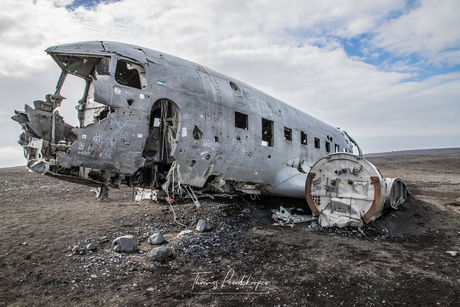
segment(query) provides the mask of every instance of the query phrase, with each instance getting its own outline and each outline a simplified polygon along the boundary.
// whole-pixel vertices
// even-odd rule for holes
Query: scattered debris
[[[454,257],[457,257],[458,256],[458,252],[456,251],[446,251],[446,253]]]
[[[135,237],[131,235],[127,235],[116,238],[112,243],[112,247],[114,251],[119,252],[134,252],[136,249],[137,243]]]
[[[145,199],[156,201],[158,201],[158,190],[147,189],[145,188],[136,187],[134,190],[135,190],[135,195],[134,199],[137,203],[138,202]]]
[[[291,214],[291,210],[285,208],[281,206],[279,210],[272,210],[273,214],[272,218],[275,220],[274,226],[275,225],[285,226],[289,226],[293,227],[295,223],[309,222],[312,221],[317,220],[317,217],[306,215]]]

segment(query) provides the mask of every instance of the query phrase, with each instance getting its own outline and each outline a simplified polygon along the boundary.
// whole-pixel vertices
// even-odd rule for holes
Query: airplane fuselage
[[[154,188],[171,181],[184,185],[224,193],[270,194],[294,197],[305,197],[304,187],[307,174],[314,163],[324,156],[336,152],[353,152],[352,141],[346,133],[241,82],[200,65],[146,48],[113,42],[84,42],[51,47],[46,50],[63,70],[56,92],[44,101],[35,102],[35,108],[27,106],[21,123],[26,131],[20,142],[27,150],[28,166],[33,170],[62,179],[94,186],[117,186],[121,183],[143,187]],[[64,98],[59,93],[68,73],[86,79],[86,88],[82,89],[82,98],[77,105],[80,127],[69,127],[55,110]]]

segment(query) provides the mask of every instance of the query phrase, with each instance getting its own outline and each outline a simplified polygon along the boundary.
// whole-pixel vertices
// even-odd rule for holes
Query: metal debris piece
[[[272,216],[272,217],[275,221],[274,225],[287,226],[295,227],[294,226],[294,224],[298,223],[309,222],[317,220],[318,218],[314,216],[308,215],[304,215],[292,214],[290,210],[280,206],[279,210],[272,210],[273,215]]]
[[[158,201],[158,191],[156,190],[141,188],[135,188],[136,193],[135,196],[135,201],[137,202],[143,200],[151,200]]]

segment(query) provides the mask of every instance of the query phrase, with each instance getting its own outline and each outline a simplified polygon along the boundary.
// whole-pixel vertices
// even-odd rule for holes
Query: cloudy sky
[[[92,1],[74,0],[3,0],[0,15],[0,126],[3,136],[0,141],[0,167],[26,164],[21,147],[16,143],[21,130],[20,126],[10,119],[14,112],[54,91],[60,71],[56,64],[44,51],[49,46],[80,41],[107,40],[129,43],[161,51],[199,63],[247,83],[332,125],[346,130],[358,142],[365,153],[427,148],[460,147],[460,0],[426,0],[414,1],[392,0],[289,0],[231,0],[149,0]],[[79,97],[72,98],[71,88],[60,112],[68,123],[77,124],[75,106]]]

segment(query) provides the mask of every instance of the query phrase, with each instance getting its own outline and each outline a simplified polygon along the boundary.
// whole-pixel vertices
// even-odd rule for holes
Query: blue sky
[[[96,7],[100,4],[108,4],[116,2],[118,2],[118,0],[75,0],[73,1],[58,2],[57,1],[56,6],[60,6],[64,5],[67,9],[74,10],[79,7],[82,7],[86,9],[91,9]]]
[[[60,72],[53,60],[43,52],[49,46],[80,41],[97,40],[110,40],[135,44],[185,58],[209,67],[247,83],[330,124],[346,130],[360,145],[365,153],[425,148],[460,147],[460,13],[460,0],[379,1],[357,0],[292,0],[288,2],[267,0],[242,1],[212,0],[191,1],[183,0],[160,1],[128,0],[110,1],[34,0],[3,0],[0,15],[0,63],[0,86],[1,90],[0,121],[4,136],[0,141],[0,167],[23,164],[22,148],[16,144],[21,128],[10,119],[14,112],[53,91]],[[76,124],[75,105],[81,94],[70,87],[60,112],[68,123]]]

